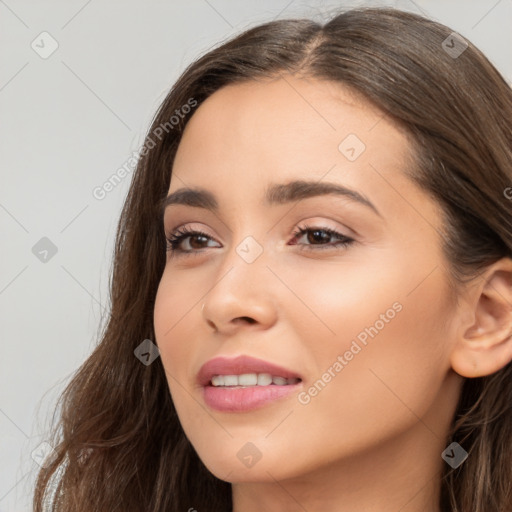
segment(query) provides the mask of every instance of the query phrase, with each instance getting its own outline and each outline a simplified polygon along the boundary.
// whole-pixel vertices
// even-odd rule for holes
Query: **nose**
[[[253,262],[248,263],[239,256],[233,247],[216,276],[213,286],[204,298],[202,312],[203,319],[216,332],[227,335],[232,335],[241,329],[262,330],[267,329],[276,323],[277,315],[277,299],[275,292],[277,283],[275,277],[267,267],[263,254]]]

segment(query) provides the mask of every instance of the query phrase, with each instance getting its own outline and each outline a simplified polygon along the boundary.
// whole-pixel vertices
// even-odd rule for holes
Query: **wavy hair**
[[[34,510],[58,512],[179,512],[193,507],[211,512],[225,512],[232,509],[231,485],[214,477],[204,466],[185,435],[174,408],[160,359],[145,367],[134,355],[134,350],[144,339],[154,339],[153,314],[156,292],[165,265],[166,247],[159,207],[169,188],[174,157],[189,115],[179,115],[171,125],[169,119],[193,99],[198,105],[227,84],[271,78],[287,73],[336,82],[361,94],[402,127],[410,138],[415,165],[407,171],[411,178],[436,200],[443,212],[445,233],[443,247],[455,288],[504,256],[512,257],[512,202],[505,192],[512,183],[512,90],[488,59],[469,42],[454,41],[451,29],[428,18],[388,8],[361,8],[339,13],[324,24],[304,19],[277,20],[254,27],[215,47],[188,66],[171,89],[152,121],[118,224],[109,289],[110,315],[101,322],[98,344],[65,389],[57,405],[58,418],[50,439],[56,455],[48,466],[40,470],[34,493]],[[512,509],[512,364],[491,375],[465,380],[446,445],[457,440],[470,455],[456,470],[446,465],[440,478],[442,512],[499,512]],[[152,135],[161,126],[167,127],[158,140]],[[464,51],[455,57],[450,47]]]

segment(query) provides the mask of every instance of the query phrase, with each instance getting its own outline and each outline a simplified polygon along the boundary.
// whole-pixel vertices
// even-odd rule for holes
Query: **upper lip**
[[[302,378],[297,373],[272,363],[245,355],[241,355],[234,358],[220,357],[213,358],[205,363],[200,369],[198,373],[198,381],[201,386],[207,386],[210,382],[213,376],[218,375],[237,375],[251,373],[267,373],[273,376],[280,376],[286,378]]]

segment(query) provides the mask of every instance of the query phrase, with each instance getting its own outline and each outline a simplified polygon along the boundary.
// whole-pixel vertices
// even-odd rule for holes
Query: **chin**
[[[218,479],[231,483],[254,482],[274,482],[275,480],[284,478],[282,464],[272,458],[266,458],[263,454],[259,459],[256,451],[248,443],[240,449],[225,449],[220,453],[208,453],[206,456],[199,454],[201,460],[208,470]]]

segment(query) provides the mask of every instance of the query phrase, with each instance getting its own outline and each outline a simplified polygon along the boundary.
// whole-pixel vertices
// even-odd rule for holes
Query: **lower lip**
[[[209,385],[203,388],[203,394],[206,404],[213,409],[224,412],[242,412],[257,409],[291,394],[297,391],[301,384],[300,383],[280,386],[280,385],[238,387],[217,387]]]

